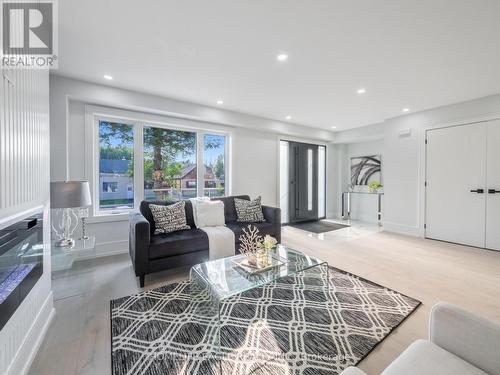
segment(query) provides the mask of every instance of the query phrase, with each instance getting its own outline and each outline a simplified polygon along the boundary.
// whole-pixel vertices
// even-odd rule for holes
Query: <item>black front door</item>
[[[316,145],[294,142],[289,142],[289,221],[292,222],[318,220],[318,146]]]

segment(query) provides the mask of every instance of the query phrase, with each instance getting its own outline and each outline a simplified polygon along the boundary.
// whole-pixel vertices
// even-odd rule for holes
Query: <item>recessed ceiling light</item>
[[[219,105],[223,105],[224,104],[223,100],[217,100],[217,104]]]
[[[366,89],[364,88],[359,88],[357,91],[357,93],[361,95],[366,93]]]
[[[281,62],[283,62],[287,60],[288,60],[288,55],[286,54],[280,54],[277,56],[277,60]]]
[[[409,108],[405,108],[401,110],[403,111],[401,112],[406,113],[410,111],[410,109]]]
[[[291,120],[292,118],[292,116],[291,115],[287,115],[286,118],[286,120]]]
[[[103,78],[107,80],[113,80],[113,77],[110,75],[104,75]]]
[[[334,126],[331,126],[332,129],[336,129],[338,127]]]

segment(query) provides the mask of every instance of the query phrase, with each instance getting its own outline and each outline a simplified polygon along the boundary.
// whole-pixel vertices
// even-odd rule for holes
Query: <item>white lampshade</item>
[[[55,182],[51,182],[50,187],[51,208],[68,208],[87,207],[92,204],[90,190],[88,181],[57,181]]]

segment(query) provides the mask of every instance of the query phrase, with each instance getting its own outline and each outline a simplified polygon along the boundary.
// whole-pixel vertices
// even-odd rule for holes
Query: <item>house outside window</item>
[[[208,180],[210,181],[205,180],[205,188],[216,188],[217,186],[217,185],[215,180]]]

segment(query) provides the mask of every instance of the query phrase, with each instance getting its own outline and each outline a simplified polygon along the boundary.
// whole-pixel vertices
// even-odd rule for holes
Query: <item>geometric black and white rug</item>
[[[216,326],[216,316],[200,316],[196,301],[192,301],[188,280],[111,301],[112,375],[138,374],[145,375],[198,375],[219,374],[222,366],[222,374],[330,375],[337,374],[347,367],[356,364],[420,305],[419,301],[346,272],[330,267],[328,280],[323,267],[316,267],[306,272],[291,276],[231,298],[222,306],[221,350],[218,356],[214,350],[214,342],[209,341],[210,333]],[[329,293],[325,294],[325,284],[329,282]]]

